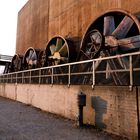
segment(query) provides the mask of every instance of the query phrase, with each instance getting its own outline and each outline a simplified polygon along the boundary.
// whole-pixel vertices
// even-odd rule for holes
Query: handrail
[[[112,56],[99,58],[88,60],[83,61],[75,62],[64,64],[52,66],[44,67],[40,68],[32,69],[21,71],[10,73],[0,75],[0,82],[4,82],[6,83],[9,81],[7,80],[12,81],[16,83],[21,79],[20,83],[27,83],[23,81],[25,80],[26,81],[28,77],[29,79],[28,83],[32,83],[32,79],[34,78],[38,78],[38,79],[37,83],[40,84],[42,79],[42,78],[49,77],[50,82],[48,83],[53,84],[55,83],[55,78],[58,79],[57,76],[60,77],[64,76],[68,76],[67,82],[68,86],[70,85],[72,80],[72,76],[76,75],[91,75],[92,73],[92,85],[93,89],[96,83],[95,81],[96,77],[96,74],[99,73],[105,73],[105,70],[101,71],[97,70],[96,62],[104,61],[112,59],[127,57],[128,57],[129,65],[129,67],[124,69],[120,69],[110,70],[107,72],[129,72],[130,81],[130,85],[131,89],[133,85],[133,72],[134,72],[136,68],[138,72],[140,69],[134,67],[132,63],[133,63],[133,56],[140,55],[140,52],[133,52],[135,53],[130,53],[119,55]],[[80,70],[77,72],[71,71],[71,68],[74,66],[81,64],[87,64],[90,63],[92,64],[92,70],[87,72],[88,71],[80,71]],[[63,74],[58,72],[57,74],[55,70],[57,68],[63,68],[61,67],[66,67],[67,69],[68,70],[64,73]],[[50,70],[50,72],[46,74],[42,72],[46,70]],[[39,72],[36,74],[35,76],[33,72]]]

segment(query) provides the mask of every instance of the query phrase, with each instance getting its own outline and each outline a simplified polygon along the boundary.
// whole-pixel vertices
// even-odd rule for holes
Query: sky
[[[17,23],[17,20],[18,12],[25,4],[28,0],[2,0],[0,3],[0,54],[7,55],[11,55],[13,56],[15,54],[16,42]]]

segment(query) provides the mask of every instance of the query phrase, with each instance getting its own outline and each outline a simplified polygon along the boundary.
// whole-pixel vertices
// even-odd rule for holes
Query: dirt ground
[[[24,104],[0,97],[0,140],[119,140],[123,139],[114,135],[110,135],[106,133],[87,126],[88,127],[81,128],[77,127],[75,122],[70,120],[59,117],[56,115],[51,114],[46,112],[44,112],[38,109]]]

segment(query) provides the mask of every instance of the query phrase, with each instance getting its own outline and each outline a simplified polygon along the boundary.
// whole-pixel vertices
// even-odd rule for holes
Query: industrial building
[[[82,123],[94,126],[107,132],[121,136],[126,138],[135,140],[140,138],[140,68],[139,64],[140,60],[140,24],[139,20],[140,16],[140,8],[138,4],[140,0],[89,0],[29,0],[21,10],[19,11],[18,16],[16,48],[15,56],[12,58],[11,63],[7,65],[4,74],[0,76],[0,95],[2,96],[28,104],[49,112],[74,120],[82,116]],[[83,103],[80,99],[80,95],[87,100]],[[83,106],[83,112],[80,114],[79,106]]]

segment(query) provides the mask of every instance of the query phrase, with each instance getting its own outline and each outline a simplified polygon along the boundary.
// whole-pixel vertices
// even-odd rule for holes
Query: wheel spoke
[[[91,42],[95,43],[96,39],[97,41],[98,35],[95,33],[91,33],[90,36]]]
[[[61,38],[57,38],[56,43],[56,45],[55,52],[59,51],[59,50],[62,46],[62,39]]]
[[[29,53],[28,58],[31,59],[33,52],[33,50],[30,50]]]
[[[37,56],[35,50],[32,54],[31,59],[33,60],[37,60]]]
[[[140,48],[140,35],[137,35],[135,36],[123,39],[121,39],[117,41],[119,46],[120,46],[121,50],[126,51],[134,50],[135,49]]]
[[[50,46],[51,55],[53,55],[55,51],[56,46],[53,44]]]
[[[129,67],[129,62],[127,58],[126,57],[120,58],[122,57],[118,57],[117,59],[120,65],[123,69],[128,69]]]
[[[123,85],[123,81],[122,83],[120,75],[116,72],[109,72],[109,70],[117,70],[118,69],[114,60],[113,59],[109,59],[108,61],[107,59],[106,72],[106,76],[107,76],[111,75],[113,79],[115,84],[118,85]],[[106,56],[110,56],[110,55],[108,51],[106,51]]]
[[[115,29],[115,24],[114,17],[112,16],[105,16],[104,19],[104,29],[103,33],[105,36],[109,35],[113,34],[112,33]]]
[[[30,56],[26,57],[26,63],[30,62],[29,61],[29,57]]]
[[[125,37],[129,31],[132,26],[134,22],[130,17],[126,16],[125,16],[118,26],[114,31],[112,34],[114,36],[118,39],[121,39]]]
[[[60,55],[64,57],[67,56],[68,52],[66,42],[61,48],[59,51]]]

